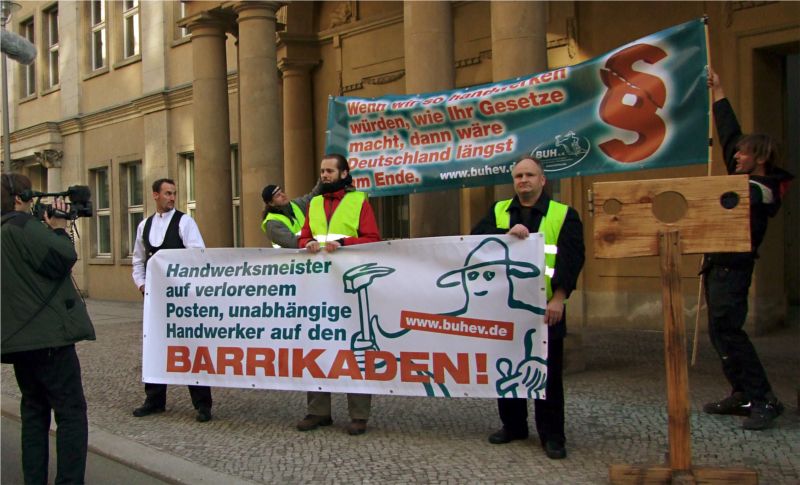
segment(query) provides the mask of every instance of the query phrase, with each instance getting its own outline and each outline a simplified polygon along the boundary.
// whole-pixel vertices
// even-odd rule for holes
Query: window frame
[[[120,3],[122,31],[122,59],[125,60],[133,58],[140,55],[141,49],[141,28],[140,5],[139,0],[124,0]],[[128,26],[131,19],[132,26]]]
[[[113,223],[112,174],[111,165],[101,165],[89,169],[89,178],[93,195],[94,211],[91,227],[91,257],[94,262],[102,262],[113,263],[114,250]],[[103,242],[101,238],[101,218],[107,221],[105,227],[107,231],[108,243],[107,241],[108,252],[102,252],[103,246]],[[99,189],[99,185],[100,181],[99,176],[103,172],[105,179],[106,201],[101,200],[102,193]],[[101,202],[106,202],[108,206],[101,206]]]
[[[185,2],[179,0],[178,5],[178,11],[179,19],[184,19],[187,15],[187,7]],[[178,32],[178,40],[185,39],[190,36],[190,32],[188,28],[184,27],[179,27]]]
[[[125,215],[125,222],[122,228],[120,253],[123,259],[132,261],[136,238],[138,225],[144,219],[145,201],[145,192],[142,159],[120,162],[121,179],[120,183],[121,195],[120,199],[122,204],[120,213]],[[137,169],[136,180],[131,177],[132,170]],[[134,198],[138,194],[138,201]]]
[[[241,203],[241,163],[239,153],[238,145],[234,144],[230,148],[231,156],[231,168],[232,210],[233,232],[233,247],[244,247],[243,232],[242,210]]]
[[[88,14],[89,34],[89,72],[95,72],[108,68],[108,24],[107,20],[108,14],[105,0],[91,0],[88,4],[89,16]],[[102,44],[100,48],[102,57],[102,64],[98,65],[97,60],[98,53],[95,39],[99,33]],[[99,5],[99,12],[94,8]],[[96,14],[100,17],[95,19]]]
[[[387,196],[369,200],[373,207],[378,225],[380,227],[382,239],[386,240],[410,238],[410,201],[408,193],[403,195]]]
[[[48,89],[52,89],[57,88],[60,84],[59,57],[59,47],[60,37],[59,32],[58,3],[43,11],[43,32],[45,36],[44,42],[47,52],[45,53],[46,75],[46,85]],[[55,37],[55,42],[52,41]]]
[[[36,70],[36,60],[28,65],[20,64],[20,98],[23,99],[34,97],[37,93]],[[37,45],[35,37],[36,33],[35,20],[33,16],[23,20],[19,24],[19,35],[35,45]]]
[[[195,186],[195,156],[193,151],[179,153],[181,164],[181,185],[185,188],[178,193],[182,194],[181,199],[183,212],[195,219],[196,211]]]

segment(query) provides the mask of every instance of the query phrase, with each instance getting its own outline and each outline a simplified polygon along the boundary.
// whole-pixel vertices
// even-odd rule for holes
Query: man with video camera
[[[53,212],[43,211],[42,222],[30,213],[33,197],[30,180],[23,175],[10,173],[2,175],[2,362],[14,364],[15,375],[22,395],[20,410],[22,423],[21,439],[23,472],[26,483],[47,483],[50,420],[52,409],[56,419],[57,470],[56,483],[84,483],[88,438],[87,408],[82,386],[80,365],[74,344],[80,340],[95,340],[95,332],[83,301],[72,282],[71,270],[78,256],[66,229],[68,220],[58,215],[69,215],[69,205],[61,198],[54,199]]]

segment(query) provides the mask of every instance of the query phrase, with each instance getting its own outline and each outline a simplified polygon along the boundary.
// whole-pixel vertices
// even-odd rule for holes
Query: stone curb
[[[134,441],[115,435],[89,424],[89,451],[98,455],[117,462],[162,481],[172,484],[205,484],[250,485],[257,483],[222,473],[207,467],[143,445]],[[3,395],[0,404],[2,415],[20,422],[20,403],[18,399]],[[52,422],[50,434],[55,434],[55,423]]]

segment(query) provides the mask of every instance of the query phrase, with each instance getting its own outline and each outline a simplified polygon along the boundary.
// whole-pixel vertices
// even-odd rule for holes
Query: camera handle
[[[76,236],[79,240],[80,239],[80,235],[78,229],[77,230],[76,220],[70,220],[69,225],[69,236],[74,246]]]

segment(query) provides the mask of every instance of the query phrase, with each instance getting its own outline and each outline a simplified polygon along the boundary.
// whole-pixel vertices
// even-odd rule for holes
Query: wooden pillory
[[[726,176],[597,183],[593,184],[594,224],[594,253],[597,258],[616,258],[659,255],[660,259],[668,409],[669,464],[648,466],[610,465],[609,475],[611,484],[658,484],[662,483],[757,484],[757,473],[751,469],[694,467],[691,462],[688,387],[687,350],[680,276],[680,255],[716,252],[750,252],[749,193],[747,175]]]

